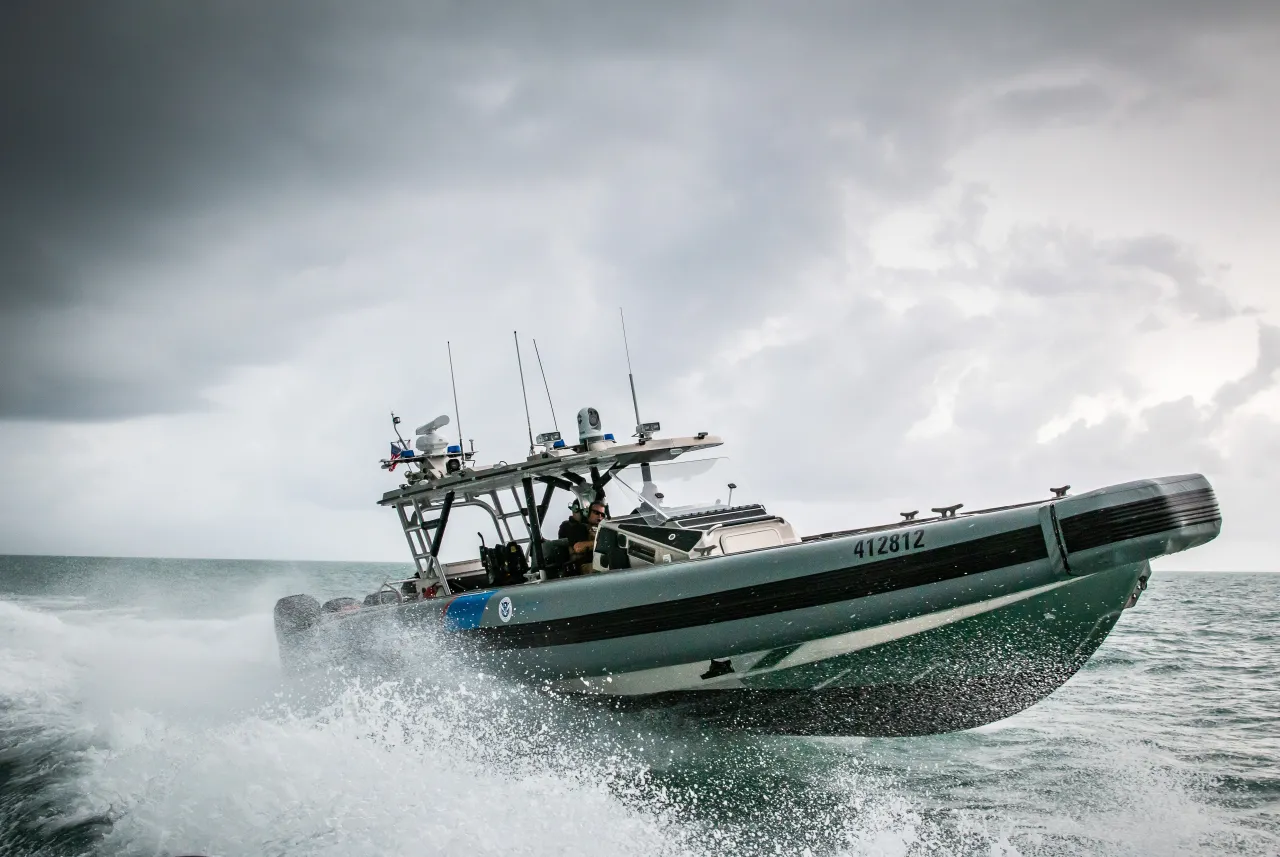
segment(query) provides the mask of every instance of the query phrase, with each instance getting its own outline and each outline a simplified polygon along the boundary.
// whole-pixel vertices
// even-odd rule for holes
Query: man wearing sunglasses
[[[597,528],[607,514],[604,502],[597,501],[589,505],[584,519],[579,517],[580,512],[577,508],[572,516],[561,525],[558,535],[568,541],[571,554],[571,564],[574,574],[590,574],[593,566],[593,553]]]

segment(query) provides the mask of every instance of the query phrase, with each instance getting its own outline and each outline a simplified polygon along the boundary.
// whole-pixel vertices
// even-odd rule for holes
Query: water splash
[[[622,715],[491,678],[425,634],[392,641],[409,655],[398,662],[348,663],[324,675],[294,682],[280,675],[268,609],[286,583],[246,563],[245,570],[216,584],[239,595],[223,598],[206,574],[174,569],[160,589],[174,597],[138,603],[99,582],[94,596],[28,591],[0,603],[0,790],[0,850],[26,854],[154,854],[269,855],[486,853],[916,855],[1276,853],[1275,661],[1267,655],[1266,627],[1227,623],[1256,592],[1237,592],[1235,606],[1195,585],[1164,590],[1160,577],[1088,669],[1040,706],[1000,724],[957,735],[898,740],[760,738],[717,732],[662,714]],[[122,592],[156,591],[137,582]]]

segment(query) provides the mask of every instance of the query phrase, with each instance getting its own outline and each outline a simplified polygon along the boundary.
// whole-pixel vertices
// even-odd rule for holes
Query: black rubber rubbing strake
[[[1193,525],[1221,521],[1221,515],[1212,489],[1207,488],[1179,494],[1159,496],[1123,505],[1086,512],[1059,520],[1068,552],[1078,552],[1125,540],[1142,537]]]
[[[499,626],[485,626],[457,632],[503,649],[531,648],[589,642],[694,627],[824,605],[939,582],[1048,558],[1048,551],[1039,525],[911,554],[810,575],[714,593],[541,622],[515,623]]]

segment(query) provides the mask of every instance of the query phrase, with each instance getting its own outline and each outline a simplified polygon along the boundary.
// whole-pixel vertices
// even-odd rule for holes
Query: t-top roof
[[[519,486],[525,478],[557,476],[567,473],[585,477],[594,466],[600,472],[640,464],[670,461],[688,452],[715,447],[724,443],[719,437],[702,433],[694,437],[652,438],[641,443],[619,444],[592,451],[564,455],[553,452],[544,453],[521,462],[466,469],[435,480],[426,480],[385,492],[378,505],[393,506],[413,499],[433,503],[451,492],[466,498],[475,497]]]

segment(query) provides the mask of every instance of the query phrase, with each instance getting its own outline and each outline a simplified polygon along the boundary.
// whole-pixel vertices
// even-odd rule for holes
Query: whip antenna
[[[642,444],[661,428],[658,423],[642,423],[639,412],[631,363],[625,327],[625,316],[620,306],[620,315],[628,368],[628,375],[636,420],[636,436]]]
[[[625,326],[625,316],[620,306],[620,317],[628,370],[628,375],[633,406],[636,420],[637,431],[640,431],[640,426],[641,422],[635,388]]]
[[[463,439],[460,422],[460,416],[458,404],[451,349],[451,342],[447,341],[448,356],[450,369],[451,382],[455,408],[455,420],[458,426],[459,438],[459,451],[462,452],[464,448]]]
[[[531,421],[527,397],[527,393],[523,373],[522,362],[518,340],[518,332],[513,331],[513,336],[517,353],[517,357],[522,393],[526,415],[530,454],[532,455],[534,451],[534,443],[531,426]]]
[[[535,337],[533,341],[540,371],[544,384],[553,421],[553,426],[558,434],[558,424],[555,417],[554,408],[545,373],[538,348]]]

